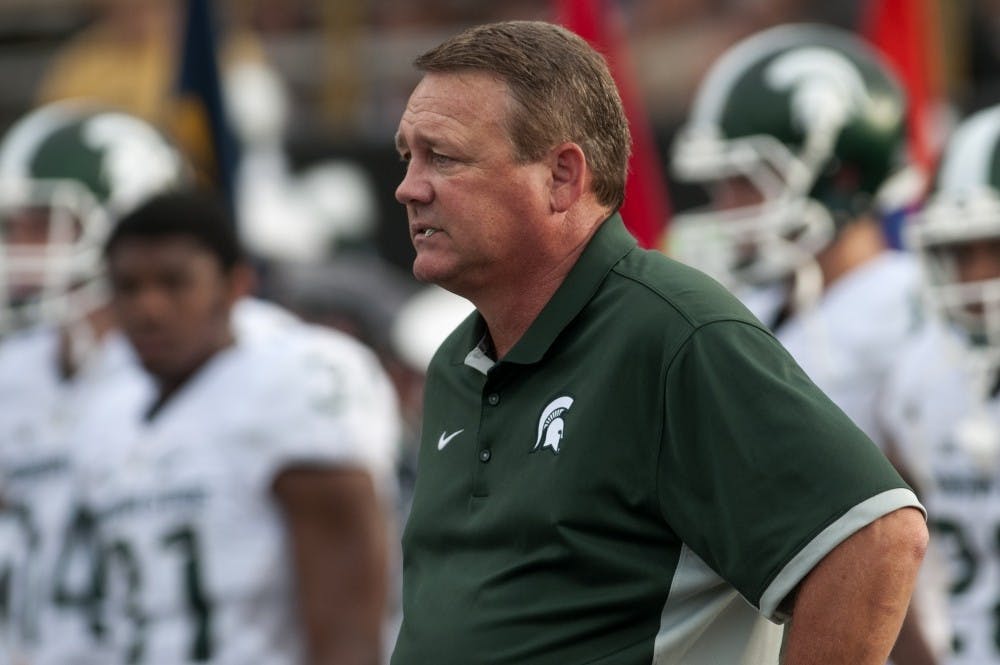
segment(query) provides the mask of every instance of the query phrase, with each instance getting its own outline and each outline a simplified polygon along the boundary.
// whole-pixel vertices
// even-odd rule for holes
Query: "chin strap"
[[[818,304],[822,297],[824,286],[824,280],[822,270],[814,257],[810,256],[795,269],[791,297],[791,301],[795,311],[806,313]]]
[[[60,367],[64,377],[69,378],[75,376],[88,365],[94,361],[100,340],[93,327],[85,316],[72,322],[62,328],[62,338],[60,358]]]

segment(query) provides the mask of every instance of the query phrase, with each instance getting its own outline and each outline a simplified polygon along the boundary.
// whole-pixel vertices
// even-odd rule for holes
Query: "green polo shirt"
[[[441,345],[428,371],[416,491],[404,536],[403,620],[392,665],[578,665],[658,664],[711,665],[776,663],[781,634],[779,605],[810,568],[839,542],[875,518],[918,501],[874,445],[816,388],[766,329],[720,286],[702,274],[656,253],[638,249],[616,214],[602,225],[559,289],[509,355],[495,364],[479,348],[486,329],[475,312]]]

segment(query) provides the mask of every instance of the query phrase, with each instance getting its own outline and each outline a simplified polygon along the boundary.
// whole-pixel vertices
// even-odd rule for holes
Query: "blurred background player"
[[[74,603],[73,577],[86,567],[86,559],[63,559],[64,546],[75,538],[84,538],[84,522],[76,522],[68,434],[79,414],[86,411],[96,386],[116,380],[130,361],[124,344],[109,333],[113,324],[107,305],[101,251],[114,220],[152,194],[177,184],[184,176],[181,157],[153,127],[129,114],[66,103],[47,105],[26,115],[5,134],[0,147],[0,373],[0,515],[7,523],[7,537],[0,544],[0,577],[3,581],[4,644],[12,660],[29,657],[31,663],[102,662],[100,654],[93,651],[88,618]],[[119,388],[127,392],[131,385],[127,380]]]
[[[706,186],[710,209],[677,214],[672,223],[669,249],[676,257],[708,272],[728,286],[776,335],[812,379],[877,443],[879,439],[876,408],[887,374],[902,342],[913,334],[918,322],[918,272],[912,257],[889,249],[881,223],[882,215],[916,201],[921,182],[905,165],[906,99],[895,78],[874,51],[851,34],[828,26],[797,24],[774,27],[747,38],[728,49],[711,68],[698,88],[687,124],[678,135],[672,158],[676,178]],[[942,646],[947,640],[942,634],[931,641]],[[923,622],[939,630],[936,619]]]
[[[474,309],[469,301],[436,286],[420,286],[406,275],[371,253],[338,254],[332,262],[319,264],[303,259],[268,263],[264,295],[294,312],[306,321],[347,332],[375,351],[392,382],[399,402],[401,429],[397,447],[397,468],[396,524],[403,525],[408,517],[416,477],[426,371],[434,352],[447,335]],[[390,619],[387,637],[390,641],[386,653],[390,652],[401,617],[400,599],[402,554],[399,538],[390,543],[390,558],[393,575],[390,591]]]
[[[124,219],[114,230],[106,250],[117,319],[151,381],[150,390],[96,404],[78,431],[87,502],[94,515],[102,553],[102,615],[117,662],[166,663],[379,663],[387,592],[388,499],[392,496],[394,455],[398,429],[395,397],[376,356],[345,334],[299,324],[282,329],[265,344],[240,334],[231,323],[231,308],[248,293],[253,281],[228,216],[215,200],[204,194],[183,190],[154,198]]]
[[[881,196],[900,167],[905,138],[905,99],[895,80],[871,51],[853,36],[828,27],[795,25],[772,28],[731,47],[710,71],[700,87],[687,125],[678,138],[672,159],[677,178],[702,183],[709,191],[711,210],[677,215],[671,230],[671,252],[705,270],[734,290],[764,323],[770,326],[815,382],[841,406],[868,435],[876,437],[874,404],[878,386],[899,341],[912,332],[917,294],[916,267],[911,258],[888,249],[879,223]]]
[[[951,664],[986,665],[1000,663],[1000,616],[997,612],[1000,577],[1000,386],[1000,122],[1000,106],[971,115],[957,129],[947,145],[928,204],[909,229],[909,242],[921,259],[927,300],[934,318],[904,349],[889,380],[883,415],[891,451],[914,481],[928,510],[932,541],[948,560],[951,593],[950,614],[954,632],[952,655],[944,661]]]

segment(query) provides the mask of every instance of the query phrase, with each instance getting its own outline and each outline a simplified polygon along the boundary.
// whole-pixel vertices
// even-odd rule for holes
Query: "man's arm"
[[[886,515],[855,533],[827,554],[798,586],[784,650],[783,665],[884,665],[899,632],[927,544],[928,535],[922,514],[916,508],[902,508]]]
[[[296,577],[299,614],[307,644],[309,665],[376,665],[381,662],[381,632],[387,596],[387,524],[370,474],[360,469],[346,468],[297,468],[284,471],[275,479],[274,492],[284,512]]]
[[[897,640],[890,654],[895,665],[937,665],[938,659],[925,633],[924,624],[918,607],[912,599]],[[920,498],[922,492],[922,487],[916,476],[910,469],[894,437],[886,433],[889,428],[883,425],[882,440],[886,456],[906,483],[911,486]]]
[[[903,622],[899,635],[891,652],[892,661],[897,665],[938,665],[938,660],[926,639],[921,623],[921,617],[918,609],[912,600]]]

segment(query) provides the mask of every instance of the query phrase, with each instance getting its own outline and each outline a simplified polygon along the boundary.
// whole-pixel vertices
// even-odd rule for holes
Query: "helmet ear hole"
[[[77,103],[62,102],[37,108],[15,123],[0,143],[0,331],[43,322],[63,324],[79,319],[105,300],[102,259],[103,246],[114,220],[155,194],[187,181],[187,169],[180,154],[156,128],[128,114]]]

